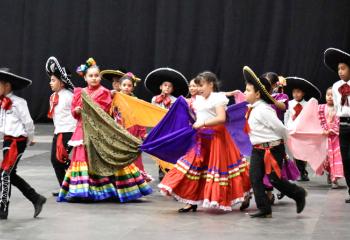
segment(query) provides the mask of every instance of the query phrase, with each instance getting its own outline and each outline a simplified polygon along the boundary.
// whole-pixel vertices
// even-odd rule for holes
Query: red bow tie
[[[344,105],[349,106],[348,96],[350,96],[350,86],[346,83],[344,83],[338,90],[341,95],[342,95],[341,100],[341,105],[344,106]]]
[[[170,108],[171,102],[171,101],[170,97],[163,94],[159,94],[161,95],[156,96],[155,102],[158,104],[159,104],[163,103],[166,108]]]
[[[7,97],[4,97],[4,96],[0,98],[0,105],[1,109],[7,110],[11,109],[12,103],[11,99]]]
[[[57,94],[56,92],[54,93],[50,96],[50,107],[48,112],[47,117],[51,119],[53,118],[54,109],[57,104],[58,104],[59,98],[58,92]]]
[[[295,113],[292,117],[293,122],[298,116],[302,110],[303,108],[303,106],[299,103],[297,103],[294,107],[293,109],[295,110]]]

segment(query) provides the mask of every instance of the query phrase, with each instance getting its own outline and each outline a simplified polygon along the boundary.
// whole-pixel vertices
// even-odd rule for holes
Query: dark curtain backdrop
[[[328,47],[335,47],[350,51],[350,0],[344,0],[175,0],[0,0],[0,66],[7,66],[17,73],[33,80],[33,86],[17,94],[27,99],[32,116],[37,121],[47,121],[48,100],[51,93],[43,66],[50,55],[57,57],[61,63],[73,71],[90,56],[94,57],[101,69],[124,67],[142,78],[150,71],[157,67],[168,66],[180,70],[189,80],[202,70],[211,70],[219,76],[222,90],[244,89],[242,67],[247,64],[260,74],[266,71],[274,71],[285,76],[294,75],[306,78],[316,84],[324,93],[326,88],[337,80],[337,75],[329,72],[323,64],[323,51]],[[151,96],[142,85],[138,86],[135,92],[138,97],[149,100]],[[84,80],[75,74],[73,81],[76,86],[85,86]]]

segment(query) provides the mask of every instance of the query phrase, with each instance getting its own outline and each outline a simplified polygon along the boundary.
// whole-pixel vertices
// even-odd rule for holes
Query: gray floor
[[[317,177],[313,176],[310,182],[302,185],[308,189],[307,207],[301,215],[296,215],[294,202],[286,198],[278,202],[273,209],[273,219],[252,219],[237,209],[229,213],[199,210],[197,213],[179,214],[175,211],[183,205],[169,198],[165,198],[159,194],[156,188],[157,181],[152,183],[154,190],[153,194],[138,201],[124,204],[112,203],[81,204],[75,203],[57,203],[50,193],[59,187],[49,160],[52,125],[37,125],[36,135],[37,145],[28,148],[18,168],[19,174],[29,182],[40,193],[49,198],[39,218],[33,219],[33,208],[30,202],[25,199],[17,189],[13,188],[9,218],[7,221],[0,221],[0,239],[79,239],[83,240],[94,239],[165,239],[169,240],[174,239],[264,239],[348,239],[350,232],[350,204],[345,204],[346,189],[331,190],[325,183],[325,177]],[[153,176],[157,176],[157,168],[150,158],[144,156],[145,167]],[[248,211],[255,211],[255,206],[252,201],[252,206]]]

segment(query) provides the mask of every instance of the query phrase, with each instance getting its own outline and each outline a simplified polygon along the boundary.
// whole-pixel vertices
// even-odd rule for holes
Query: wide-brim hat
[[[313,97],[319,100],[321,97],[321,93],[319,89],[313,84],[305,79],[298,77],[293,77],[295,76],[291,77],[286,77],[286,85],[284,88],[284,93],[287,94],[290,99],[293,99],[292,93],[294,88],[295,89],[300,89],[305,93],[304,98],[306,101]]]
[[[338,73],[338,65],[339,63],[343,63],[347,64],[350,68],[350,54],[343,51],[339,49],[333,48],[329,48],[325,50],[324,55],[324,62],[327,67],[331,70],[337,73]]]
[[[119,70],[115,70],[110,69],[106,70],[101,71],[101,78],[102,78],[111,82],[113,82],[113,78],[115,77],[120,78],[127,72],[123,69]]]
[[[176,70],[171,68],[166,67],[162,67],[154,70],[149,73],[146,77],[144,83],[146,88],[155,95],[157,95],[161,93],[160,86],[163,82],[167,81],[172,83],[174,88],[172,95],[176,97],[181,96],[186,96],[188,93],[188,82],[186,78],[183,74]]]
[[[12,89],[13,90],[19,90],[27,87],[31,85],[32,83],[32,81],[28,79],[17,75],[13,73],[11,73],[9,68],[0,68],[0,80],[11,83]]]
[[[269,92],[269,89],[271,89],[271,85],[269,81],[265,78],[258,78],[257,76],[252,69],[247,66],[244,66],[243,69],[243,75],[246,82],[255,86],[259,91],[261,95],[261,98],[266,102],[270,104],[275,104],[276,101],[275,100],[271,95]]]
[[[72,90],[74,89],[74,86],[71,80],[71,74],[69,70],[64,67],[61,67],[61,66],[58,61],[55,57],[52,56],[48,58],[48,59],[45,66],[45,70],[50,78],[53,74],[55,76],[61,81],[65,84],[67,89]]]

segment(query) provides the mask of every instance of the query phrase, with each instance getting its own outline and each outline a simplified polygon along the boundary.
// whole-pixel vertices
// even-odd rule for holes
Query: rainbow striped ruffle
[[[132,164],[116,172],[114,176],[105,177],[96,175],[92,175],[88,173],[88,167],[86,162],[75,162],[73,161],[65,176],[57,201],[72,201],[76,200],[89,201],[99,201],[111,198],[121,202],[125,202],[137,199],[143,196],[150,194],[152,191],[151,187],[147,185],[136,165]]]

